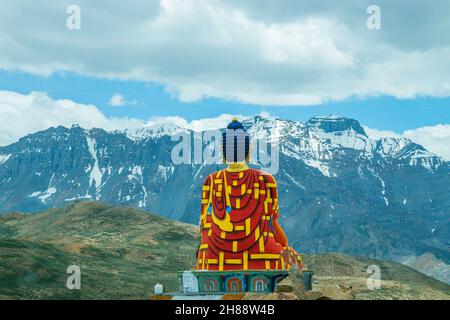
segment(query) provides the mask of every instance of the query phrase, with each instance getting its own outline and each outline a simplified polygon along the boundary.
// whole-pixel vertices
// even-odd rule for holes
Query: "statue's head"
[[[227,163],[245,162],[249,162],[250,146],[250,137],[243,125],[237,118],[233,118],[231,123],[226,128],[222,135],[222,145],[223,161]]]

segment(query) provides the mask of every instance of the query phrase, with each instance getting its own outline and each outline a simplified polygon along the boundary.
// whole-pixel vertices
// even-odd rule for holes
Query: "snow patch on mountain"
[[[42,195],[38,197],[41,201],[45,203],[47,199],[57,192],[57,189],[53,187],[51,187],[47,189]]]
[[[11,156],[11,154],[0,154],[0,165],[2,165],[8,161]]]
[[[311,134],[314,134],[316,138],[325,140],[330,144],[335,146],[339,146],[350,149],[366,151],[367,153],[371,153],[372,149],[372,141],[366,136],[360,134],[351,128],[348,130],[330,133],[325,132],[321,130],[313,130]]]
[[[41,202],[46,203],[46,200],[51,197],[51,196],[57,192],[57,189],[53,187],[49,187],[45,192],[37,191],[32,193],[27,197],[35,197],[39,198]]]
[[[173,175],[175,169],[174,166],[165,166],[159,165],[157,169],[157,170],[154,181],[157,182],[164,183],[169,179],[171,175]]]
[[[36,191],[28,195],[28,197],[35,197],[39,198],[42,203],[46,203],[47,199],[48,199],[54,194],[58,191],[57,190],[55,187],[52,187],[53,182],[55,175],[54,173],[53,173],[50,179],[47,190],[42,192],[43,191]]]
[[[422,165],[424,168],[432,172],[438,169],[442,164],[443,163],[441,159],[435,156],[429,152],[425,150],[415,150],[415,152],[410,155],[410,159],[409,164],[412,166]]]
[[[314,168],[318,169],[324,176],[329,177],[337,177],[337,175],[336,173],[332,173],[330,172],[330,168],[323,163],[317,160],[309,159],[304,159],[305,164]]]
[[[86,136],[87,143],[89,152],[92,157],[94,161],[94,165],[90,171],[89,183],[89,187],[91,187],[93,183],[95,183],[96,193],[97,194],[96,198],[98,201],[99,197],[99,193],[103,175],[99,167],[99,161],[97,156],[96,143],[95,139],[88,136]]]
[[[376,147],[376,151],[384,158],[389,157],[397,157],[400,152],[408,145],[412,143],[413,142],[408,139],[402,138],[385,137],[380,139],[379,139]]]
[[[143,180],[143,171],[141,166],[137,165],[129,169],[130,173],[128,176],[127,175],[129,181],[137,180],[138,182],[142,182]]]
[[[290,179],[293,184],[299,187],[304,190],[306,190],[306,187],[304,186],[293,177],[287,173],[287,171],[283,169],[284,170],[282,170],[285,175]]]

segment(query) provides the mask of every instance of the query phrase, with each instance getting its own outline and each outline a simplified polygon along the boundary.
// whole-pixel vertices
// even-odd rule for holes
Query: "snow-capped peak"
[[[353,131],[358,134],[367,137],[367,135],[363,128],[357,120],[335,115],[330,115],[328,116],[319,116],[311,118],[306,124],[310,129],[315,128],[318,130],[328,133],[337,133],[345,131]]]
[[[249,129],[249,133],[253,135],[253,137],[262,139],[263,138],[268,138],[272,141],[282,141],[285,137],[294,138],[298,138],[303,133],[304,129],[304,124],[296,121],[286,120],[281,119],[272,117],[264,117],[259,115],[252,118],[243,121],[244,126]]]
[[[312,141],[317,140],[323,145],[338,146],[351,149],[364,151],[368,153],[372,153],[373,142],[366,134],[364,130],[357,120],[351,119],[334,115],[324,117],[312,117],[306,124],[307,128],[307,132],[306,136]]]
[[[184,132],[190,132],[190,130],[181,127],[175,124],[171,123],[164,124],[157,124],[136,129],[126,129],[122,131],[126,136],[132,140],[137,141],[144,140],[150,138],[159,138],[163,136],[170,136],[178,134]]]

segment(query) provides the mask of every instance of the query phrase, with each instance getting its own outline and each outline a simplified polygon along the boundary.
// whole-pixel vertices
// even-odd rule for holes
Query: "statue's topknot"
[[[222,149],[224,161],[229,162],[237,162],[248,161],[249,157],[250,145],[250,136],[246,131],[243,124],[235,117],[234,117],[227,127],[225,131],[222,135]]]
[[[227,129],[238,130],[236,129],[241,129],[245,131],[246,131],[242,123],[238,121],[238,120],[235,116],[233,119],[232,117],[232,122],[229,123],[227,127]]]

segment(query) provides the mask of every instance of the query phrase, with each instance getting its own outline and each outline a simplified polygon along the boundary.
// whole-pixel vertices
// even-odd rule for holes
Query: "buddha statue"
[[[292,268],[302,269],[301,256],[288,245],[288,240],[278,221],[279,215],[279,205],[277,185],[274,177],[270,174],[248,167],[250,152],[250,137],[241,123],[235,117],[222,135],[222,145],[223,161],[227,164],[227,168],[211,174],[205,180],[202,189],[202,200],[200,221],[201,243],[198,251],[197,262],[197,270],[226,271],[267,270],[288,270]]]

